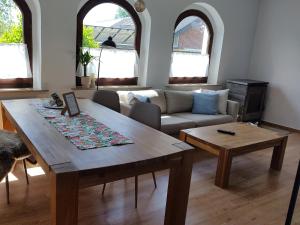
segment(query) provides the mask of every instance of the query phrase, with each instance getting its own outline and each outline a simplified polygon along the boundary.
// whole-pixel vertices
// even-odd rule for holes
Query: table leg
[[[229,179],[232,161],[232,157],[230,151],[231,150],[221,150],[219,153],[217,169],[215,181],[215,185],[220,187],[223,188],[227,188],[229,183]]]
[[[189,194],[191,178],[193,162],[192,155],[193,157],[193,152],[185,152],[183,158],[181,161],[180,165],[170,169],[169,181],[166,208],[164,225],[184,225],[185,223],[187,209]]]
[[[53,172],[50,173],[51,187],[51,225],[77,225],[78,213],[78,173],[70,173],[56,174]]]
[[[179,139],[180,140],[184,142],[186,141],[186,135],[187,137],[186,133],[185,133],[181,131],[180,130]]]
[[[271,163],[271,165],[270,167],[275,170],[281,170],[283,162],[285,151],[287,143],[288,137],[284,137],[281,142],[280,145],[274,147]]]
[[[2,128],[9,131],[15,131],[15,128],[12,126],[5,113],[5,111],[2,105],[0,105],[1,109],[1,116],[2,124]]]

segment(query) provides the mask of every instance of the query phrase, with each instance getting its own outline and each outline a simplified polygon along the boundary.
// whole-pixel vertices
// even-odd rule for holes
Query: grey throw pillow
[[[192,111],[193,103],[193,93],[190,91],[165,91],[165,93],[167,104],[167,113],[169,114],[183,112],[190,112]]]

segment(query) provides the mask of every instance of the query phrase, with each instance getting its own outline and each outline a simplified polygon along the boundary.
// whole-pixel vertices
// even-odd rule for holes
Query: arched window
[[[91,63],[88,64],[87,73],[97,77],[99,65],[98,64],[100,55],[101,55],[99,75],[99,85],[137,85],[138,69],[138,65],[140,50],[142,27],[139,17],[133,7],[125,0],[90,0],[79,10],[77,17],[77,33],[76,54],[77,52],[76,63],[77,75],[83,75],[82,68],[79,58],[80,52],[89,51],[94,58]],[[106,49],[103,44],[111,36],[116,45],[116,49]],[[80,78],[76,76],[76,84],[79,85]]]
[[[174,30],[173,45],[173,49],[169,83],[172,84],[197,83],[206,83],[207,81],[208,71],[213,41],[213,29],[208,17],[200,11],[196,10],[190,10],[183,12],[178,18]]]
[[[25,88],[32,87],[33,82],[31,69],[32,67],[32,17],[30,9],[24,0],[4,0],[0,2],[0,59],[1,63],[0,72],[0,88]]]

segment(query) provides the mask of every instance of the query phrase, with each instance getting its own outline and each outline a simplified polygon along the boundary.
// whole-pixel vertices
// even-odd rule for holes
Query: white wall
[[[244,77],[248,71],[251,52],[254,37],[258,5],[258,0],[208,0],[204,1],[214,7],[219,14],[223,21],[225,30],[223,47],[219,71],[218,82],[222,82],[229,78]],[[188,6],[195,2],[195,0],[152,0],[146,2],[151,18],[151,29],[150,48],[149,55],[147,85],[155,87],[162,87],[167,84],[169,75],[172,47],[173,31],[176,20],[179,14]]]
[[[40,89],[41,87],[41,36],[41,9],[40,5],[39,0],[26,0],[26,2],[31,10],[32,16],[32,31],[33,35],[32,35],[33,55],[33,63],[32,68],[34,87]]]
[[[76,43],[76,22],[78,1],[68,0],[40,0],[41,6],[41,31],[42,65],[41,75],[42,81],[42,87],[52,90],[57,90],[59,91],[69,89],[75,86],[75,79]]]
[[[250,68],[249,78],[254,79],[262,80],[270,82],[266,103],[266,107],[264,119],[266,121],[298,129],[300,129],[300,90],[299,86],[300,82],[300,15],[299,11],[300,7],[300,0],[262,0],[258,20],[257,29],[252,57],[252,62]]]
[[[36,73],[35,76],[40,76],[42,87],[50,89],[52,91],[63,91],[75,86],[75,73],[76,19],[78,8],[85,1],[75,0],[40,0],[40,12],[41,18],[39,31],[41,38],[41,74]],[[206,2],[216,9],[223,21],[225,30],[223,48],[222,52],[218,77],[217,81],[222,82],[228,78],[243,77],[247,74],[250,59],[250,55],[254,36],[258,4],[258,0],[207,0]],[[141,78],[142,84],[154,87],[162,87],[167,84],[169,74],[172,46],[172,35],[175,22],[178,16],[183,10],[194,2],[194,0],[153,0],[146,1],[147,9],[151,18],[150,27],[144,29],[146,33],[143,40],[150,39],[149,47],[145,44],[142,52],[144,52],[143,58],[148,59],[144,64],[146,67],[141,70],[148,75]],[[130,0],[131,3],[135,2]]]

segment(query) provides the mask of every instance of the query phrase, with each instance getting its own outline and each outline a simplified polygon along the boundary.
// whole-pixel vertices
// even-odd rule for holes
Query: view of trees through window
[[[197,16],[189,16],[182,19],[177,26],[174,32],[173,51],[172,57],[171,72],[170,77],[206,77],[207,75],[209,63],[209,55],[210,39],[211,35],[207,25],[204,20]]]
[[[23,23],[22,14],[18,7],[14,2],[13,0],[0,0],[0,43],[23,43],[24,39],[23,34]]]
[[[105,78],[123,78],[134,77],[136,73],[138,57],[135,48],[135,41],[136,29],[135,24],[129,13],[124,8],[112,3],[104,3],[96,6],[90,10],[83,20],[82,47],[84,51],[89,51],[94,56],[94,60],[88,65],[88,73],[96,75],[98,70],[98,63],[100,52],[101,50],[101,62],[100,77]],[[102,46],[102,43],[108,39],[108,37],[112,37],[117,47],[116,49],[108,49]]]

